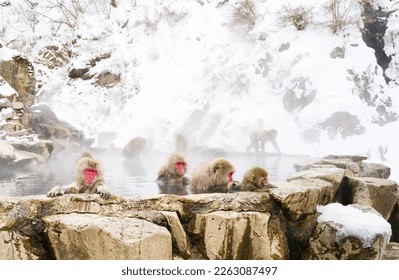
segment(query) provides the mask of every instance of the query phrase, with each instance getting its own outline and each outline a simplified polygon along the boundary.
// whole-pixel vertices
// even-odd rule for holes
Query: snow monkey
[[[179,133],[176,133],[176,146],[175,148],[176,152],[181,152],[183,153],[187,151],[188,147],[188,143],[186,139],[183,134]]]
[[[174,194],[183,195],[187,194],[186,187],[190,182],[189,178],[185,176],[187,169],[187,162],[185,156],[179,153],[172,153],[169,157],[165,164],[160,168],[156,181],[160,189],[161,193],[170,193]]]
[[[100,197],[104,199],[108,199],[110,195],[110,191],[104,184],[103,170],[100,162],[92,158],[91,154],[88,152],[84,152],[76,163],[76,175],[75,182],[63,187],[57,186],[53,187],[47,194],[47,196],[52,197],[59,196],[65,194],[72,194],[81,193],[92,194],[96,193],[100,195]]]
[[[265,152],[265,143],[269,141],[270,141],[279,154],[281,154],[281,152],[278,145],[276,141],[277,134],[277,130],[273,129],[269,130],[261,129],[255,131],[250,134],[250,143],[248,147],[247,145],[247,151],[250,151],[251,148],[255,148],[254,149],[257,154],[260,151]]]
[[[147,142],[146,138],[138,136],[130,140],[124,147],[122,151],[123,155],[128,159],[134,158],[135,157],[139,157],[146,147],[146,142]]]
[[[190,191],[194,194],[202,193],[225,192],[229,192],[239,185],[238,181],[233,181],[233,175],[235,171],[235,168],[231,162],[226,159],[222,158],[218,158],[210,162],[205,163],[201,165],[198,169],[194,171],[192,175],[190,187]]]
[[[244,191],[258,191],[262,189],[265,190],[269,188],[273,188],[275,186],[270,185],[268,179],[268,172],[264,169],[260,167],[254,167],[250,169],[244,174],[243,182],[242,180],[241,186],[241,190]]]

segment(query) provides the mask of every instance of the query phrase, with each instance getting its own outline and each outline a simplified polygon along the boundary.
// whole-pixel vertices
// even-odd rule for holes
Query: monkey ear
[[[213,172],[216,173],[218,169],[218,166],[216,164],[213,169]]]

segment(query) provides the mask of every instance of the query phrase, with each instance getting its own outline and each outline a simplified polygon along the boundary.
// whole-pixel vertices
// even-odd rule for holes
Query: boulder
[[[390,217],[389,220],[388,220],[392,227],[392,236],[391,241],[394,242],[399,242],[399,194],[396,195],[396,196],[398,200]]]
[[[287,178],[288,182],[297,180],[302,179],[312,179],[317,178],[331,183],[333,187],[335,194],[339,188],[342,180],[345,176],[353,176],[353,172],[347,169],[338,168],[334,166],[330,166],[326,165],[326,166],[320,165],[322,166],[315,166],[307,170],[302,171],[294,173]],[[332,202],[332,197],[327,201],[323,201],[322,204],[326,204]]]
[[[383,254],[382,260],[398,260],[399,258],[399,243],[393,242],[389,242],[391,243],[388,243]]]
[[[334,197],[335,193],[332,183],[318,179],[302,179],[289,182],[275,182],[273,183],[277,188],[271,190],[270,193],[273,198],[282,210],[286,218],[292,221],[296,221],[304,218],[309,215],[315,214],[317,206],[323,202],[328,202]]]
[[[351,204],[362,204],[370,206],[377,210],[387,221],[391,215],[398,200],[397,194],[398,186],[395,181],[384,179],[365,177],[367,178],[353,177],[345,177],[341,184],[342,192],[342,202],[344,205]]]
[[[195,243],[199,244],[198,249],[204,255],[206,259],[215,260],[232,259],[230,260],[256,259],[260,260],[269,259],[288,259],[288,246],[283,225],[280,223],[277,230],[274,232],[270,230],[269,224],[272,216],[268,213],[249,212],[239,213],[231,211],[217,211],[206,214],[197,214],[191,223],[190,232],[195,240]]]
[[[303,259],[320,260],[377,260],[382,259],[384,251],[388,243],[391,236],[391,228],[388,222],[372,208],[368,207],[351,205],[346,206],[336,203],[318,207],[318,211],[320,215],[317,220],[317,225],[312,235],[309,240],[308,247],[303,256]]]
[[[360,172],[359,176],[362,177],[372,177],[377,178],[388,179],[390,176],[391,172],[391,168],[388,167],[382,164],[361,162],[363,163],[360,163]]]
[[[134,259],[153,260],[168,260],[172,258],[172,243],[171,236],[167,229],[146,221],[134,218],[127,218],[109,217],[93,214],[73,214],[63,215],[54,215],[43,218],[46,228],[46,233],[48,237],[51,248],[54,252],[56,259],[81,260],[94,260],[108,259],[119,260],[123,259],[130,260]]]
[[[35,96],[36,79],[34,73],[34,68],[31,62],[26,58],[22,56],[18,55],[9,60],[0,61],[0,74],[4,79],[18,94],[19,101],[21,101],[26,107],[30,107],[33,104]]]

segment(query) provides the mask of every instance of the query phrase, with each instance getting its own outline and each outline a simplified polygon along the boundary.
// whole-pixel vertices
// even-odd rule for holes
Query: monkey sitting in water
[[[177,153],[173,153],[168,159],[166,163],[161,168],[158,173],[158,176],[156,180],[160,190],[163,194],[169,193],[181,195],[187,195],[186,187],[190,182],[189,178],[185,176],[187,168],[187,163],[186,159],[183,154]]]
[[[108,199],[110,195],[110,191],[104,184],[103,170],[100,162],[93,159],[90,153],[86,152],[81,156],[76,165],[76,177],[75,182],[63,187],[57,186],[53,187],[47,194],[47,196],[52,197],[59,196],[65,194],[72,194],[81,193],[92,194],[96,193],[100,195],[100,197],[104,199]]]
[[[239,184],[239,182],[233,180],[233,175],[235,171],[235,168],[231,162],[226,159],[222,158],[218,158],[210,162],[202,164],[198,169],[193,172],[190,185],[190,190],[192,194],[221,192],[224,193],[234,191]]]
[[[241,190],[244,191],[263,191],[267,190],[271,188],[277,188],[269,183],[268,178],[268,172],[264,169],[260,167],[254,167],[250,169],[244,174],[243,182],[242,180],[241,186]]]

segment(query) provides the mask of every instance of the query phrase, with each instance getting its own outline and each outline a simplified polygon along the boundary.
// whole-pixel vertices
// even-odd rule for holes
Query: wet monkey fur
[[[186,194],[186,187],[190,182],[189,178],[185,175],[187,171],[187,161],[184,155],[180,153],[172,153],[169,157],[164,165],[160,169],[156,181],[162,193],[170,193],[182,195]]]
[[[254,191],[265,190],[269,188],[273,188],[273,186],[269,184],[268,177],[268,172],[264,169],[260,167],[254,167],[250,169],[244,174],[244,176],[241,185],[241,190],[244,191]]]
[[[210,162],[204,163],[197,169],[192,173],[191,182],[189,187],[192,194],[196,194],[201,193],[228,192],[236,186],[237,182],[233,180],[233,175],[236,170],[232,163],[228,160],[223,158],[219,158]]]
[[[59,186],[53,187],[47,194],[47,196],[52,197],[59,196],[65,194],[75,194],[79,193],[92,194],[96,193],[100,195],[100,197],[104,199],[108,199],[110,195],[110,191],[104,184],[104,176],[102,167],[100,162],[94,159],[93,158],[90,153],[86,152],[85,151],[79,159],[76,164],[75,177],[75,182],[63,187]]]
[[[140,157],[141,153],[145,150],[147,143],[148,142],[146,138],[138,136],[130,140],[124,147],[122,151],[123,156],[128,159],[134,158],[136,157]]]

